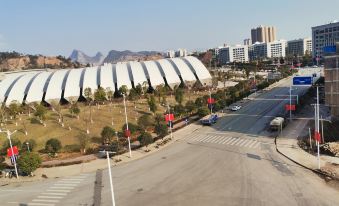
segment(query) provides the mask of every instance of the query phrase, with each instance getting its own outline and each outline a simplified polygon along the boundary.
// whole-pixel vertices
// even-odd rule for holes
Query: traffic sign
[[[286,106],[285,104],[285,110],[287,111],[291,111],[289,110],[294,111],[296,110],[296,106],[295,105],[291,105],[287,104]]]
[[[312,77],[310,76],[295,76],[297,77],[293,77],[293,85],[312,85]]]

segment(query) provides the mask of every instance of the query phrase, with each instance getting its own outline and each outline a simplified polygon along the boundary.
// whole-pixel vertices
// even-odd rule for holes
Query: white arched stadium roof
[[[79,98],[81,89],[90,88],[94,91],[100,86],[105,89],[109,87],[114,91],[124,85],[129,89],[137,85],[145,82],[154,88],[158,85],[167,83],[169,86],[178,85],[184,81],[188,81],[193,82],[198,80],[207,80],[212,78],[205,66],[195,57],[189,56],[179,58],[163,59],[154,61],[136,62],[126,62],[114,64],[105,64],[101,66],[91,67],[76,69],[66,69],[51,71],[43,71],[45,70],[26,72],[18,72],[11,74],[6,74],[4,79],[0,83],[0,101],[5,102],[7,106],[13,101],[17,101],[18,103],[27,102],[27,103],[44,101],[49,102],[63,98],[69,101],[75,99]]]

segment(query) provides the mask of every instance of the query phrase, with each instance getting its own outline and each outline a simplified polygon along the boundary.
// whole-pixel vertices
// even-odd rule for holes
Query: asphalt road
[[[184,128],[180,133],[183,137],[171,145],[157,152],[138,160],[112,168],[116,205],[130,206],[139,205],[169,206],[176,205],[277,205],[303,205],[307,206],[318,205],[339,205],[339,195],[338,191],[330,187],[318,176],[298,166],[276,153],[272,134],[266,130],[268,124],[273,117],[283,112],[284,106],[288,101],[275,96],[289,94],[289,81],[286,81],[271,91],[261,94],[255,99],[244,104],[241,110],[229,114],[222,118],[212,127],[196,127],[197,129]],[[96,173],[87,174],[56,180],[18,185],[11,185],[0,188],[0,195],[1,205],[38,205],[42,206],[69,205],[112,205],[107,169]],[[65,191],[50,191],[46,193],[64,193],[64,198],[57,198],[52,194],[41,194],[52,189]],[[299,88],[292,93],[303,93],[306,88]],[[61,182],[66,185],[55,185]]]

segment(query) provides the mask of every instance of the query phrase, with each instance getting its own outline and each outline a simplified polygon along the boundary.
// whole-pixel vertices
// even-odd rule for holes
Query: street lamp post
[[[172,130],[172,126],[173,122],[171,121],[169,121],[170,132],[170,136],[171,140],[173,137]],[[168,112],[168,116],[170,113],[170,107],[168,102],[167,106]]]
[[[9,141],[12,154],[14,157],[14,152],[11,140],[11,135],[15,133],[17,130],[13,131],[12,133],[8,130],[4,131],[0,129],[0,132],[8,134],[7,135],[7,137]],[[13,160],[16,174],[16,178],[18,179],[19,178],[18,176],[18,172],[15,157]]]
[[[124,104],[125,116],[126,129],[127,131],[129,130],[128,125],[127,111],[126,107],[125,94],[123,94],[123,100]],[[130,137],[129,133],[127,138],[128,138],[129,154],[130,159],[132,157],[131,150]]]
[[[114,190],[113,185],[112,175],[110,162],[109,153],[116,153],[114,152],[110,152],[106,151],[107,162],[108,166],[108,170],[110,182],[111,193],[112,201],[112,205],[115,206]]]
[[[29,143],[30,142],[26,142],[27,147],[28,151],[29,152],[30,152]]]

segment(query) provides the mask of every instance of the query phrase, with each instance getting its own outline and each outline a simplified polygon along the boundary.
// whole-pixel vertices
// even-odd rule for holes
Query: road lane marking
[[[54,189],[74,189],[74,187],[70,187],[60,186],[53,186],[49,188]]]
[[[60,180],[60,181],[57,182],[60,183],[64,183],[68,184],[66,183],[73,184],[79,184],[82,182],[80,181],[75,181],[71,180],[73,181]]]
[[[72,190],[66,190],[52,189],[48,189],[45,191],[52,192],[60,192],[67,193],[71,191]]]
[[[65,197],[57,196],[39,196],[36,198],[45,199],[61,199]]]
[[[220,136],[213,136],[213,138],[208,141],[211,143],[215,143],[217,139],[218,141],[219,137]]]
[[[28,203],[28,206],[55,206],[55,204],[41,203]]]
[[[41,199],[34,199],[31,201],[36,202],[43,202],[56,203],[61,201],[59,200],[55,200]]]
[[[205,140],[201,142],[207,142],[213,138],[214,138],[214,135],[207,135],[205,139],[203,139]]]
[[[69,183],[55,183],[54,186],[77,186],[77,184]]]
[[[66,193],[59,193],[53,192],[55,193],[49,192],[45,192],[47,193],[40,193],[43,195],[56,195],[65,196],[68,194]]]

